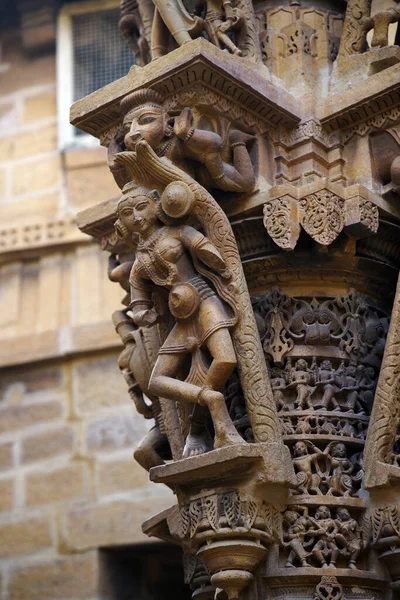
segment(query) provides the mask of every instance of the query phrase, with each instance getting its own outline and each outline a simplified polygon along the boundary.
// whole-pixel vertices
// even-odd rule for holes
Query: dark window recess
[[[191,591],[189,586],[184,584],[184,576],[182,564],[182,553],[179,547],[165,543],[153,543],[147,544],[101,549],[100,554],[101,567],[100,572],[100,586],[99,600],[191,600]]]
[[[73,100],[76,101],[117,79],[127,74],[130,68],[135,62],[135,58],[130,50],[124,42],[121,36],[118,25],[119,17],[119,8],[73,15],[72,20],[73,44]],[[77,130],[75,134],[79,135],[84,132]]]

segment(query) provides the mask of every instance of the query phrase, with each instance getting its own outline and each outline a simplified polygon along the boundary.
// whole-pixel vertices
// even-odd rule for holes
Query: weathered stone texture
[[[7,512],[12,510],[14,504],[15,486],[15,482],[13,478],[2,478],[0,481],[0,512]]]
[[[21,458],[22,463],[28,464],[35,461],[48,459],[61,454],[71,453],[74,447],[77,435],[72,426],[66,425],[47,432],[25,437],[22,441]]]
[[[152,496],[135,500],[118,500],[111,502],[89,505],[82,508],[74,508],[66,512],[62,519],[61,530],[66,547],[74,551],[81,551],[97,547],[136,543],[146,539],[141,530],[141,523],[155,513],[167,508],[173,504],[173,495],[166,492],[164,496],[160,497]]]
[[[96,493],[100,496],[115,494],[121,491],[130,491],[148,487],[148,474],[146,470],[139,466],[136,462],[132,460],[132,453],[129,453],[125,458],[110,458],[106,460],[98,460],[96,471]]]
[[[31,565],[13,569],[10,576],[9,587],[9,600],[52,600],[68,600],[72,598],[82,600],[90,600],[96,597],[98,568],[96,552],[91,552],[81,555],[55,559],[40,560]]]
[[[18,520],[12,520],[0,523],[0,537],[1,541],[0,550],[0,558],[11,557],[19,555],[26,555],[41,551],[52,547],[53,543],[52,538],[50,516],[48,515],[41,517],[28,517]]]
[[[26,506],[32,506],[59,503],[82,499],[88,496],[89,492],[89,486],[87,465],[81,462],[76,462],[61,468],[46,470],[38,470],[26,475],[25,486]]]
[[[77,364],[74,370],[74,377],[76,392],[76,409],[79,414],[94,414],[103,409],[108,409],[130,405],[130,401],[127,392],[125,383],[120,374],[113,355],[101,358],[96,358]],[[93,377],[96,377],[96,386],[93,386]]]

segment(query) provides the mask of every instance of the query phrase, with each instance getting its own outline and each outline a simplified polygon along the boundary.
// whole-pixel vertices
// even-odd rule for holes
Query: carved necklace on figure
[[[155,149],[155,152],[159,158],[164,157],[164,156],[168,158],[170,157],[175,140],[173,137],[165,142],[164,141],[163,145],[158,148]]]
[[[144,271],[149,279],[156,285],[163,287],[171,287],[176,281],[177,270],[175,265],[164,259],[160,251],[157,247],[161,240],[169,235],[169,231],[165,226],[152,233],[148,240],[139,241],[137,248],[137,255],[136,259],[138,263],[139,269]]]

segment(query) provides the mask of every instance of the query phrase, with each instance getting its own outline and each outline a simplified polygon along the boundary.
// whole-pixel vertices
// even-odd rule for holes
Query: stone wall
[[[98,580],[98,548],[145,541],[140,528],[143,519],[172,504],[172,496],[165,487],[149,486],[147,474],[132,459],[133,448],[146,431],[147,423],[136,414],[117,366],[119,343],[109,317],[118,305],[123,291],[107,280],[104,253],[75,227],[75,213],[95,201],[104,200],[119,193],[106,167],[104,150],[100,148],[60,152],[58,148],[55,67],[55,55],[49,54],[35,58],[24,56],[18,41],[18,32],[11,32],[1,38],[3,50],[0,67],[0,337],[0,567],[0,597],[5,600],[41,600],[97,597]]]

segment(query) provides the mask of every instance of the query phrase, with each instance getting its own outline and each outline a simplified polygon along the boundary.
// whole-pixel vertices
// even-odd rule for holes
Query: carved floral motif
[[[300,200],[300,210],[302,215],[301,222],[302,226],[311,237],[320,244],[329,245],[334,241],[344,228],[344,215],[343,213],[344,201],[334,194],[328,191],[313,194]]]

